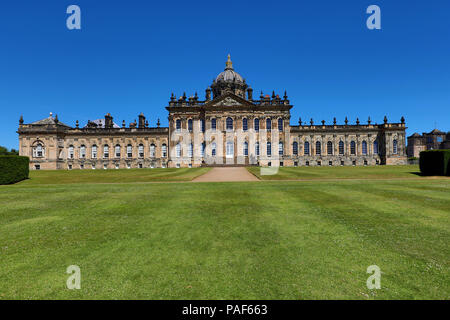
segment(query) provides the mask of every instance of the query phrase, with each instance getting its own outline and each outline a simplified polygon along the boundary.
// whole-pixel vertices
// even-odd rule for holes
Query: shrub
[[[28,178],[29,174],[29,158],[21,156],[0,156],[0,185],[5,184],[12,184]]]
[[[422,151],[420,154],[419,164],[422,175],[439,175],[443,176],[446,175],[450,175],[450,150],[431,150],[429,151]]]

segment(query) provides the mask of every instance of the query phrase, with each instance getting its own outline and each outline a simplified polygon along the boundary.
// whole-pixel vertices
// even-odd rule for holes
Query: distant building
[[[261,93],[259,99],[253,95],[253,90],[241,75],[234,70],[229,56],[225,70],[219,74],[205,92],[205,99],[201,101],[196,93],[188,98],[185,93],[177,99],[173,92],[167,107],[169,127],[160,127],[159,119],[156,127],[151,127],[143,114],[138,115],[139,120],[126,126],[125,120],[120,127],[113,122],[113,118],[109,113],[102,119],[89,121],[82,128],[77,121],[74,128],[59,121],[56,115],[27,125],[21,117],[19,128],[20,155],[30,156],[30,169],[93,169],[179,167],[254,165],[269,166],[332,166],[355,165],[387,165],[406,164],[405,118],[390,124],[385,116],[381,123],[373,123],[370,117],[364,125],[358,119],[351,125],[346,117],[343,124],[337,124],[336,117],[330,124],[323,120],[316,124],[312,119],[306,123],[299,119],[298,125],[291,125],[291,105],[286,92],[281,96],[274,92],[270,95]]]
[[[407,153],[408,157],[418,157],[421,151],[441,149],[450,149],[450,132],[445,133],[437,129],[435,129],[429,133],[423,133],[422,135],[415,133],[407,138]]]

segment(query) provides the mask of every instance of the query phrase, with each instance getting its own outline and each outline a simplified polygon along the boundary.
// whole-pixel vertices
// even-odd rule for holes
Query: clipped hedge
[[[29,174],[29,157],[17,156],[11,155],[13,156],[0,156],[0,185],[8,184],[12,184],[28,178]]]
[[[422,151],[420,154],[419,164],[421,173],[424,175],[435,175],[446,176],[444,175],[450,176],[450,150],[430,150],[428,151]]]

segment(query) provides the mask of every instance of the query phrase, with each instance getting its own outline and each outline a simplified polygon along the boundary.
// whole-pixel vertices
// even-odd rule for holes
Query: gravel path
[[[212,169],[206,173],[192,180],[192,182],[217,182],[238,181],[259,181],[259,179],[249,172],[243,167],[217,167]]]

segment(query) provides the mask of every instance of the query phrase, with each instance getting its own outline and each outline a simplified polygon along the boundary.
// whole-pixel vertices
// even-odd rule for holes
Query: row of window
[[[229,156],[234,155],[234,142],[227,142],[226,147],[226,155]],[[326,155],[333,155],[333,143],[328,140],[326,148]],[[322,146],[320,141],[316,141],[315,155],[322,155]],[[356,155],[356,141],[350,141],[350,155]],[[367,156],[368,152],[367,141],[362,141],[361,148],[362,146],[362,154]],[[310,142],[304,142],[304,155],[310,155]],[[344,141],[339,141],[339,155],[345,155]],[[279,156],[284,154],[284,147],[283,142],[279,142],[278,147]],[[376,140],[373,144],[373,154],[378,154],[379,152],[378,142]],[[211,145],[211,155],[216,157],[216,149],[217,147],[215,141]],[[243,142],[243,152],[244,156],[248,156],[248,142]],[[267,156],[272,156],[272,146],[271,142],[267,142]],[[181,145],[179,142],[176,146],[176,156],[181,158]],[[255,155],[260,156],[260,146],[259,142],[255,142]],[[298,156],[298,142],[293,142],[293,154]],[[193,144],[191,143],[188,147],[188,156],[193,157]],[[393,154],[397,154],[397,140],[393,140]],[[201,149],[201,155],[203,158],[205,151],[205,144],[203,141]]]
[[[87,149],[85,145],[81,145],[79,149],[79,158],[86,158]],[[98,148],[96,144],[91,147],[91,158],[96,159],[98,156]],[[128,158],[133,158],[133,148],[131,144],[128,144],[126,148],[126,154]],[[110,149],[108,145],[103,145],[103,158],[109,158],[110,154]],[[114,157],[119,158],[121,157],[121,146],[117,144],[114,148]],[[156,157],[156,147],[154,144],[150,144],[149,154],[151,158]],[[139,158],[144,158],[144,145],[139,143],[138,150],[138,154]],[[68,159],[74,159],[74,147],[72,144],[68,149]],[[163,144],[161,147],[161,153],[162,157],[167,157],[167,145]]]
[[[234,142],[226,142],[226,156],[234,156]],[[249,151],[249,147],[248,142],[244,142],[242,148],[243,146],[243,155],[248,157]],[[217,152],[217,145],[214,141],[211,145],[211,156],[216,156]],[[179,142],[176,146],[176,157],[181,157],[181,145]],[[267,155],[271,157],[272,151],[272,147],[271,142],[267,142]],[[193,145],[192,143],[188,145],[188,157],[193,157]],[[260,146],[259,142],[255,142],[255,153],[258,157],[260,154]],[[279,141],[279,155],[283,155],[284,151],[283,143]],[[201,156],[203,157],[205,153],[206,145],[204,141],[201,146]]]
[[[45,151],[42,144],[38,144],[33,150],[33,157],[44,157]],[[229,157],[234,154],[234,142],[227,142],[226,149],[226,153]],[[328,140],[326,147],[326,155],[333,155],[333,143]],[[315,145],[315,155],[322,155],[322,146],[320,141],[317,141]],[[356,141],[350,141],[350,155],[356,155]],[[114,155],[117,159],[121,157],[121,145],[116,145],[114,149]],[[131,144],[128,144],[126,150],[127,158],[133,158],[133,149]],[[363,156],[368,154],[367,142],[362,140],[361,149]],[[80,158],[86,158],[86,145],[80,146],[79,155]],[[309,142],[304,142],[304,155],[310,155],[311,153]],[[74,159],[74,146],[70,145],[68,149],[68,159]],[[91,158],[97,158],[98,150],[97,146],[93,145],[91,149]],[[339,155],[345,155],[344,141],[339,141]],[[139,158],[144,158],[144,145],[140,144],[138,147],[138,152]],[[156,146],[152,143],[150,146],[150,157],[152,158],[156,156]],[[104,144],[103,151],[103,158],[109,158],[109,146]],[[167,157],[167,145],[163,144],[161,148],[161,153],[162,157]],[[397,154],[398,150],[398,144],[397,140],[393,140],[393,154]],[[243,147],[243,154],[248,157],[248,142],[244,142]],[[293,155],[298,155],[298,142],[293,142]],[[181,146],[179,142],[176,146],[176,156],[181,158]],[[378,154],[379,152],[377,140],[373,144],[373,154]],[[258,157],[260,154],[260,149],[259,142],[255,142],[255,153]],[[272,153],[272,149],[271,142],[267,142],[267,154],[269,157]],[[193,144],[191,143],[188,147],[188,156],[193,157]],[[283,143],[279,141],[279,155],[283,155],[284,151]],[[213,141],[211,155],[215,156],[217,147],[215,142]],[[203,158],[205,151],[205,142],[203,142],[201,146],[201,155]]]
[[[137,168],[142,169],[144,168],[144,164],[140,163],[137,166]],[[91,169],[95,170],[96,168],[97,170],[97,165],[95,164],[91,164]],[[79,167],[79,169],[86,169],[86,167],[84,164],[80,164]],[[132,167],[133,166],[129,163],[127,163],[126,166],[127,169],[131,169]],[[103,163],[103,169],[107,169],[111,167],[107,166],[109,165],[105,163],[104,165]],[[119,169],[121,167],[120,166],[117,162],[114,166],[115,169]],[[73,169],[73,165],[72,164],[68,164],[68,170],[72,170]],[[40,170],[40,165],[35,165],[35,169],[38,170]],[[166,168],[166,164],[162,162],[161,167],[162,168]],[[153,164],[150,164],[149,168],[153,168],[157,167]]]
[[[317,141],[315,145],[315,155],[322,155],[322,146],[320,141]],[[328,141],[326,147],[326,155],[333,155],[333,143],[330,141]],[[362,141],[361,146],[361,152],[364,156],[368,154],[368,145],[366,141]],[[350,155],[356,155],[356,142],[351,140],[350,145]],[[304,146],[304,155],[311,155],[310,148],[310,143],[305,141]],[[338,146],[339,151],[339,155],[345,155],[344,141],[340,141]],[[378,141],[373,141],[373,154],[378,154],[379,150]],[[393,140],[393,154],[398,154],[398,144],[397,140]],[[293,146],[293,154],[298,156],[298,143],[294,141]]]
[[[333,155],[333,143],[329,140],[326,145],[326,155]],[[322,145],[320,141],[317,141],[315,145],[315,155],[322,155]],[[363,155],[367,155],[368,151],[367,142],[362,140],[361,146],[361,150]],[[339,156],[345,154],[344,142],[340,140],[338,147]],[[356,142],[351,140],[350,145],[350,155],[356,155]],[[304,142],[304,155],[310,155],[311,153],[310,146],[310,142]],[[379,150],[378,149],[378,143],[376,140],[373,144],[373,154],[378,154]],[[293,154],[298,156],[298,146],[297,142],[293,142]]]
[[[234,120],[229,116],[226,120],[226,130],[233,130],[234,126]],[[243,117],[242,123],[243,131],[248,131],[248,119]],[[260,119],[256,118],[254,121],[254,129],[257,133],[260,128]],[[269,117],[266,120],[266,130],[271,132],[272,126],[272,121]],[[217,121],[214,117],[211,121],[211,128],[214,132],[217,128]],[[283,119],[279,118],[278,121],[278,129],[280,132],[283,131]],[[193,131],[193,120],[189,118],[188,123],[188,131],[191,132]],[[176,130],[181,132],[181,120],[177,118],[176,123]],[[200,122],[202,132],[205,132],[205,120],[202,119]]]

